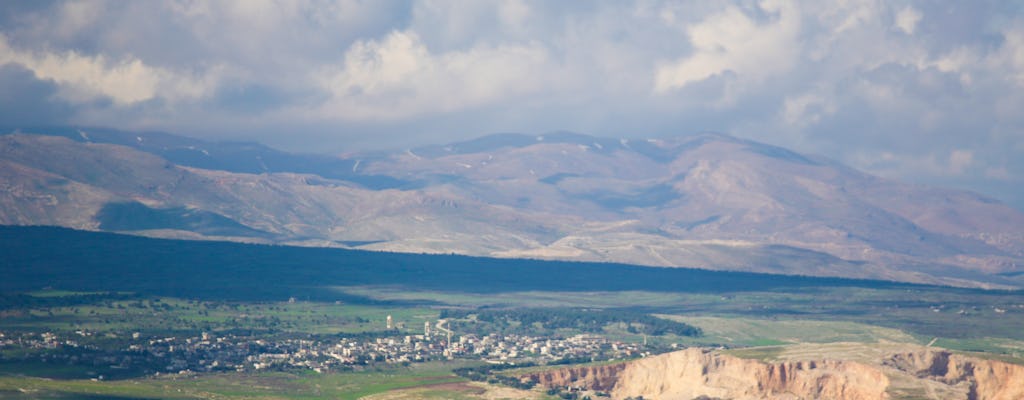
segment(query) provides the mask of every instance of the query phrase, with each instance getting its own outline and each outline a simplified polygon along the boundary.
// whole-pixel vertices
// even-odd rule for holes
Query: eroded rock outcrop
[[[567,386],[580,387],[600,391],[611,391],[618,382],[621,374],[629,364],[627,363],[622,363],[618,364],[606,365],[601,366],[566,368],[541,372],[531,376],[541,385],[551,387]]]
[[[566,368],[541,372],[530,376],[541,384],[550,387],[576,387],[610,393],[615,400],[641,396],[647,399],[688,400],[700,397],[730,399],[848,399],[853,400],[910,398],[980,400],[1024,400],[1024,366],[960,355],[941,349],[916,347],[915,350],[862,358],[862,362],[831,360],[807,360],[795,359],[772,363],[746,359],[695,348],[612,365]]]
[[[954,354],[941,349],[895,354],[885,361],[886,365],[912,374],[920,378],[929,379],[953,386],[966,385],[968,389],[966,398],[970,400],[1017,400],[1024,399],[1024,366],[1016,365],[998,361],[977,359]]]
[[[611,366],[594,367],[594,371],[578,368],[550,372],[534,376],[540,383],[550,386],[578,386],[596,390],[608,391],[617,399],[640,396],[651,399],[692,399],[701,396],[736,399],[821,399],[825,398],[863,400],[888,399],[885,391],[889,379],[878,369],[861,363],[838,361],[808,361],[768,363],[729,356],[697,349],[689,349]]]

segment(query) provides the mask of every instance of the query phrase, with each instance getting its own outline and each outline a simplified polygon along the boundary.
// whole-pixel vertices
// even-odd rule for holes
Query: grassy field
[[[253,374],[231,373],[206,374],[195,376],[181,376],[175,375],[115,381],[57,380],[19,376],[0,376],[0,398],[24,399],[39,398],[73,398],[79,396],[102,398],[127,398],[140,399],[147,398],[190,399],[318,399],[322,398],[353,399],[400,389],[423,387],[443,388],[443,384],[462,383],[466,381],[450,373],[451,369],[464,364],[458,363],[433,363],[404,368],[388,368],[377,371],[321,374],[313,373],[267,373]]]
[[[504,399],[519,399],[523,400],[538,399],[555,399],[556,397],[546,395],[541,389],[523,390],[477,382],[459,382],[442,384],[426,385],[410,388],[393,390],[365,397],[366,400],[472,400],[487,399],[491,400]]]
[[[86,330],[97,333],[126,332],[171,333],[177,332],[214,331],[228,329],[241,329],[318,334],[356,333],[385,330],[387,315],[391,315],[395,323],[411,334],[421,332],[424,321],[435,321],[439,313],[436,309],[421,307],[407,307],[297,301],[293,302],[231,302],[188,300],[163,297],[147,298],[140,297],[132,300],[102,300],[95,303],[42,307],[38,306],[8,311],[0,322],[0,328],[7,330],[33,330],[66,331]],[[39,291],[30,295],[44,298],[80,296],[80,293],[57,291]]]
[[[833,343],[809,343],[793,345],[758,347],[726,350],[725,353],[743,358],[751,358],[769,362],[830,359],[836,360],[853,361],[875,364],[884,357],[895,352],[905,351],[922,348],[923,346],[905,343],[885,342],[868,343],[846,342],[837,342]]]
[[[1014,340],[1002,338],[982,338],[960,339],[947,339],[943,338],[936,340],[934,345],[936,346],[958,351],[968,354],[984,357],[993,357],[1006,361],[1024,365],[1024,341]]]
[[[860,331],[865,326],[890,328],[913,336],[915,341],[936,337],[952,339],[990,338],[1024,339],[1024,294],[1016,292],[993,292],[938,288],[920,288],[796,287],[776,290],[723,292],[713,294],[634,291],[612,292],[599,291],[591,292],[526,291],[489,294],[427,291],[381,287],[362,286],[336,289],[351,294],[384,300],[422,301],[461,307],[560,307],[625,308],[659,314],[692,316],[790,321],[811,321],[809,327],[820,321],[841,321],[860,324],[829,328],[837,340],[864,335]],[[777,329],[803,329],[799,325]],[[777,334],[779,340],[788,340]]]
[[[918,343],[919,339],[900,330],[852,322],[836,321],[770,319],[763,319],[744,317],[719,317],[663,315],[661,317],[688,323],[703,328],[704,337],[693,338],[683,343],[695,345],[710,344],[726,344],[732,346],[764,346],[805,343],[857,342],[862,343],[875,343],[881,341],[905,343]]]
[[[433,291],[383,286],[353,286],[351,287],[334,287],[333,290],[347,294],[387,301],[430,302],[453,306],[474,308],[483,307],[516,307],[529,308],[552,307],[581,307],[612,308],[638,306],[666,308],[675,307],[695,300],[712,301],[721,296],[705,294],[691,294],[643,291],[533,291],[482,293]]]

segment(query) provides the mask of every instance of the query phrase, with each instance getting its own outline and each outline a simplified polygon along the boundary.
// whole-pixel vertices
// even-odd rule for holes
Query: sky
[[[169,0],[163,1],[0,1],[0,126],[72,125],[163,131],[212,140],[252,140],[291,151],[335,153],[451,142],[499,132],[539,133],[565,131],[620,138],[652,138],[717,131],[830,158],[874,174],[909,182],[973,190],[1024,209],[1024,2],[1016,1],[601,1],[358,1]]]

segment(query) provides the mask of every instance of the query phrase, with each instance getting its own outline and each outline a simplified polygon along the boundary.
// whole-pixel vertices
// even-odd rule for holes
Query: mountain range
[[[874,279],[988,288],[1024,288],[1024,213],[999,202],[971,192],[906,184],[861,172],[826,158],[720,134],[698,134],[647,140],[606,138],[563,132],[541,135],[497,134],[463,142],[398,150],[325,155],[293,154],[254,143],[211,142],[169,134],[60,127],[9,129],[0,138],[0,225],[50,225],[170,238],[220,240],[419,253],[454,253],[480,256],[614,262],[640,265]]]

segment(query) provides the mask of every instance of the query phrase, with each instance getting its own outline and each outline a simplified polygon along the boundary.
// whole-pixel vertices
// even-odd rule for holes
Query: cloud
[[[970,167],[974,162],[973,152],[969,150],[962,150],[958,149],[951,152],[949,156],[948,167],[949,172],[956,175],[961,175],[965,172],[966,168]]]
[[[984,175],[988,178],[996,180],[1007,181],[1013,180],[1011,175],[1008,170],[1004,167],[991,167],[986,169]]]
[[[782,118],[788,125],[796,127],[803,127],[816,124],[823,118],[834,114],[838,111],[838,107],[832,101],[832,95],[817,93],[813,91],[798,95],[787,97],[784,101],[782,112]]]
[[[132,2],[80,0],[48,2],[0,2],[0,76],[6,108],[20,113],[0,111],[0,125],[46,120],[132,129],[162,129],[214,139],[252,139],[295,150],[339,151],[453,141],[498,131],[542,132],[562,129],[615,137],[647,137],[706,131],[724,132],[835,158],[852,166],[893,178],[980,190],[1023,203],[1024,171],[1024,17],[1024,10],[1014,2],[900,1],[895,2],[743,0],[720,2],[593,2],[405,0],[331,0],[297,1],[256,0]]]
[[[655,72],[654,91],[663,92],[707,79],[714,76],[729,73],[744,81],[758,82],[791,69],[799,52],[797,37],[800,28],[799,15],[792,5],[784,2],[763,1],[756,10],[769,15],[763,23],[744,12],[738,7],[732,6],[689,27],[686,31],[694,50],[693,54],[675,61],[660,63]]]
[[[130,57],[114,60],[109,59],[103,55],[87,56],[74,51],[59,52],[35,51],[26,51],[10,48],[4,35],[0,35],[0,64],[19,64],[32,71],[38,79],[52,80],[60,86],[59,96],[71,102],[82,103],[93,101],[97,97],[107,97],[117,104],[122,105],[149,100],[159,96],[173,100],[181,98],[201,98],[210,88],[202,77],[196,77],[157,67],[147,65],[138,59]]]
[[[885,173],[911,173],[925,176],[936,177],[957,178],[965,176],[977,164],[972,150],[956,149],[945,155],[932,153],[916,156],[885,151],[880,153],[861,153],[857,155],[858,162]],[[983,176],[994,179],[1006,179],[1010,177],[1002,174],[1003,168],[990,168],[985,169]]]
[[[1003,42],[999,49],[988,57],[986,65],[990,71],[995,72],[999,75],[1008,75],[1018,87],[1024,87],[1024,23],[1020,23],[1012,27],[1001,32],[1002,36]]]
[[[896,16],[895,26],[903,32],[909,35],[913,35],[916,29],[918,23],[922,18],[922,14],[911,6],[908,6],[899,11],[899,12]]]
[[[20,125],[29,126],[48,125],[66,123],[74,109],[68,104],[56,98],[58,87],[53,81],[37,79],[31,71],[17,64],[0,65],[0,124],[4,128],[11,128]]]
[[[539,91],[546,83],[538,73],[547,62],[547,52],[543,47],[527,45],[512,45],[493,47],[476,47],[461,51],[432,54],[414,32],[392,32],[383,40],[360,41],[349,47],[340,70],[327,69],[324,79],[324,85],[332,95],[321,110],[326,115],[347,119],[383,119],[400,118],[434,112],[449,112],[471,108]]]

